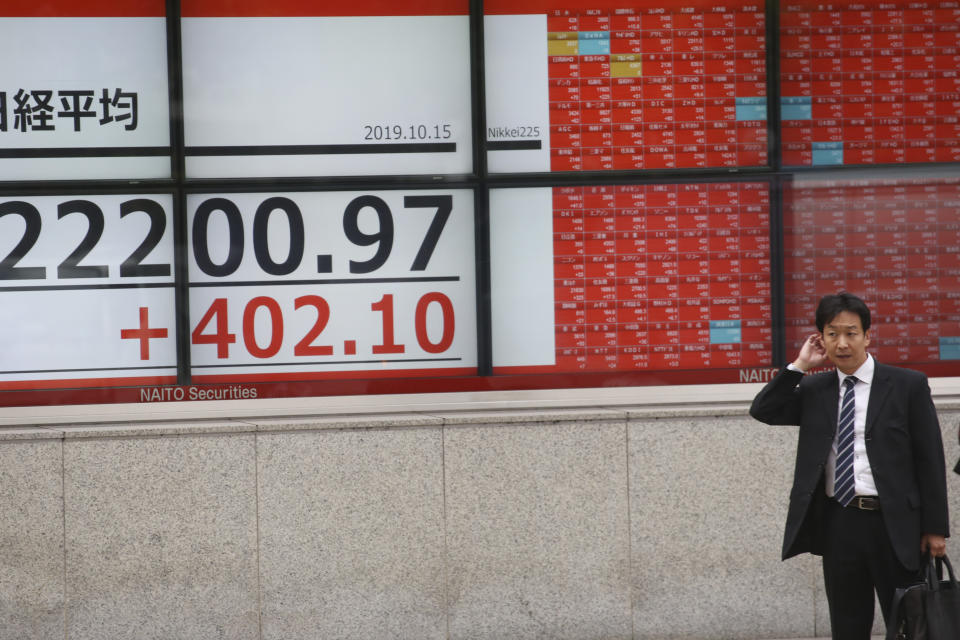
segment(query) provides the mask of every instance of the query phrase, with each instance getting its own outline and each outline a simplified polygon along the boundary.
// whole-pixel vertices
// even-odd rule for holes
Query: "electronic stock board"
[[[788,352],[809,328],[816,297],[839,288],[861,289],[881,320],[874,342],[879,356],[949,376],[958,354],[955,178],[948,169],[933,177],[775,176],[774,166],[879,165],[953,162],[956,137],[955,50],[960,11],[952,2],[835,3],[815,11],[809,2],[781,1],[777,26],[763,2],[558,2],[490,0],[484,4],[484,131],[473,131],[470,7],[462,1],[308,3],[297,0],[182,0],[179,52],[167,56],[165,3],[152,0],[12,4],[1,19],[4,84],[0,89],[0,164],[6,186],[0,205],[0,324],[4,329],[0,401],[6,404],[260,397],[282,395],[569,385],[756,381],[775,367],[775,251],[782,245],[784,338]],[[182,60],[182,145],[173,145],[168,59]],[[40,38],[76,52],[66,69],[41,55],[9,63],[28,41]],[[483,144],[490,177],[530,174],[533,186],[501,186],[472,175],[477,144]],[[489,294],[478,289],[477,224],[489,235]],[[770,77],[768,51],[776,43],[781,77]],[[428,184],[433,176],[464,176],[452,187]],[[608,172],[610,181],[577,182],[577,174]],[[486,212],[476,210],[475,190],[487,190]],[[44,189],[48,180],[69,181],[79,188]],[[767,102],[776,81],[780,98],[777,111]],[[97,187],[123,179],[122,193]],[[770,235],[779,209],[783,236]],[[106,43],[100,50],[81,46],[93,37]],[[327,176],[321,189],[306,181]]]

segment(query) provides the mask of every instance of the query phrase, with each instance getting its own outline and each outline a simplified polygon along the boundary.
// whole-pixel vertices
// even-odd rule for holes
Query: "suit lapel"
[[[826,416],[824,424],[831,434],[835,433],[838,421],[839,393],[839,378],[835,369],[833,371],[825,375],[818,390],[819,400],[818,404],[825,410]]]
[[[875,360],[875,369],[873,379],[871,386],[867,410],[865,432],[869,433],[876,422],[886,400],[889,396],[892,388],[892,383],[890,377],[887,373],[886,368]]]

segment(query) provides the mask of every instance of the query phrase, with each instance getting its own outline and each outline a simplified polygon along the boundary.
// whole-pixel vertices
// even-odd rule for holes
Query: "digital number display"
[[[175,305],[171,213],[171,196],[145,195],[3,197],[0,201],[0,354],[0,389],[147,384],[169,384],[176,381]]]
[[[40,3],[11,0],[0,5],[0,19],[3,35],[0,39],[0,180],[151,179],[171,177],[171,161],[165,8],[164,0],[51,0]]]
[[[909,364],[933,376],[955,375],[960,345],[960,176],[942,163],[960,163],[960,0],[866,2],[655,0],[414,0],[410,2],[303,0],[7,0],[0,16],[0,405],[238,399],[296,396],[605,385],[760,382],[772,376],[774,360],[799,348],[822,294],[844,289],[862,294],[875,313],[872,348],[881,360]]]
[[[784,231],[787,353],[796,352],[806,336],[815,331],[813,317],[820,296],[843,290],[858,292],[873,310],[870,350],[885,362],[925,364],[951,361],[954,373],[960,357],[960,221],[956,215],[960,204],[960,177],[867,179],[798,179],[785,194]]]
[[[398,191],[191,195],[188,199],[189,218],[190,334],[192,379],[197,382],[267,381],[337,377],[411,376],[442,372],[476,374],[476,308],[474,274],[473,200],[470,190],[412,192]]]
[[[643,0],[628,2],[602,1],[570,8],[569,4],[539,0],[510,1],[485,2],[485,46],[489,167],[492,172],[521,171],[576,171],[747,167],[768,165],[767,130],[765,4],[741,0],[718,4],[695,0],[677,3]]]
[[[469,10],[467,0],[428,0],[416,3],[387,3],[370,0],[349,3],[253,0],[239,3],[221,0],[183,0],[182,9],[186,173],[193,178],[433,174],[462,174],[472,172],[471,88]]]
[[[780,0],[782,160],[785,166],[870,165],[878,163],[960,162],[960,2],[900,0],[879,3],[845,1],[825,3],[808,0]]]
[[[494,190],[491,195],[491,225],[494,373],[549,372],[709,370],[729,369],[726,381],[737,381],[739,368],[769,366],[772,359],[769,185],[765,182],[626,185]],[[517,317],[525,319],[523,332],[516,327]]]

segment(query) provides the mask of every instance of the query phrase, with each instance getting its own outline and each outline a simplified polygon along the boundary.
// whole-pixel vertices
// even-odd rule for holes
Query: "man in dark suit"
[[[756,396],[749,414],[767,424],[800,426],[794,477],[783,544],[783,560],[806,551],[822,556],[824,578],[834,640],[869,640],[874,616],[874,590],[879,598],[884,618],[888,622],[894,589],[914,583],[923,551],[939,557],[945,554],[945,538],[949,535],[945,461],[939,424],[926,377],[921,373],[879,363],[865,351],[870,342],[870,311],[863,301],[848,292],[821,298],[815,320],[818,332],[807,337],[795,361],[779,372]],[[829,363],[836,368],[810,376],[804,373]]]

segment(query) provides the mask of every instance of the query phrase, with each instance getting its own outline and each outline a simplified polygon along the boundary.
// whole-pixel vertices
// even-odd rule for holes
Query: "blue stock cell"
[[[939,340],[939,354],[940,360],[960,360],[960,337],[941,337]]]
[[[736,105],[736,121],[745,121],[766,120],[766,116],[767,110],[765,105]]]
[[[839,142],[814,142],[812,145],[812,163],[814,166],[839,165],[843,165],[843,143]]]
[[[579,32],[578,37],[579,55],[610,55],[610,36],[609,32]]]
[[[781,98],[781,120],[805,120],[812,119],[812,99],[809,97],[785,97]]]
[[[767,109],[766,104],[766,99],[762,97],[749,97],[745,98],[736,98],[736,117],[737,121],[745,121],[766,120]]]
[[[720,321],[710,321],[710,340],[711,344],[718,344],[737,343],[741,342],[741,322],[738,320],[724,320]]]

